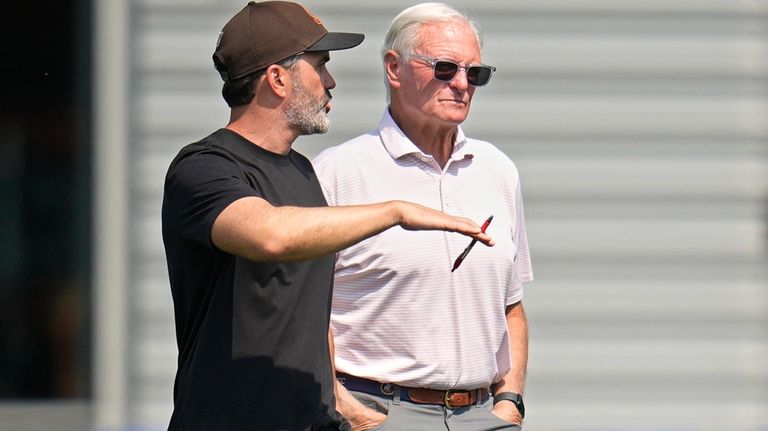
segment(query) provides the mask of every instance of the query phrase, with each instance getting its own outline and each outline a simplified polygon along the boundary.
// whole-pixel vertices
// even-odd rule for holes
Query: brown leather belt
[[[337,380],[349,390],[368,393],[373,395],[393,397],[398,387],[400,388],[400,399],[420,404],[426,404],[441,405],[451,409],[466,407],[475,404],[485,402],[489,397],[489,388],[483,388],[468,390],[458,390],[454,389],[442,390],[404,387],[389,383],[383,383],[342,373],[337,373]]]

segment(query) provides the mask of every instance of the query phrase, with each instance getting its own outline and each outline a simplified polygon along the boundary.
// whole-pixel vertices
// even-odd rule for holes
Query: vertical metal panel
[[[528,428],[539,430],[659,429],[702,430],[762,430],[768,426],[768,275],[766,271],[766,219],[768,110],[768,1],[519,1],[453,1],[453,5],[470,9],[485,30],[484,60],[500,68],[489,87],[478,90],[466,128],[468,135],[492,141],[515,159],[522,174],[536,279],[527,289],[525,301],[531,325],[531,356],[527,394]],[[162,428],[168,420],[176,358],[172,312],[159,223],[163,179],[168,163],[180,147],[227,123],[228,113],[210,57],[220,27],[245,2],[200,0],[147,0],[134,4],[131,110],[133,116],[130,164],[130,326],[128,423],[139,427]],[[366,32],[366,43],[351,51],[333,53],[329,68],[336,79],[332,131],[325,135],[301,138],[295,146],[307,156],[373,128],[384,109],[384,90],[378,50],[390,20],[411,1],[357,2],[305,1],[332,30]]]
[[[127,328],[128,257],[131,253],[127,232],[130,217],[127,192],[130,186],[128,174],[129,99],[128,95],[130,66],[128,16],[129,6],[127,1],[93,2],[94,10],[94,89],[93,93],[94,145],[94,244],[93,251],[94,285],[93,362],[94,430],[119,430],[127,421],[126,412],[128,384],[126,380],[129,372]]]

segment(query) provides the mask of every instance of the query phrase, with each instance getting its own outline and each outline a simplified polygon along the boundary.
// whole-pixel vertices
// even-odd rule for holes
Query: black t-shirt
[[[229,204],[243,197],[258,196],[277,206],[319,207],[327,205],[310,162],[294,150],[284,156],[266,151],[227,129],[220,129],[199,142],[186,146],[171,163],[166,179],[162,215],[162,226],[174,306],[179,359],[174,391],[174,410],[168,430],[230,431],[234,430],[337,430],[343,421],[336,412],[327,335],[330,309],[333,263],[332,256],[298,262],[255,262],[223,252],[211,243],[211,228],[216,218]]]

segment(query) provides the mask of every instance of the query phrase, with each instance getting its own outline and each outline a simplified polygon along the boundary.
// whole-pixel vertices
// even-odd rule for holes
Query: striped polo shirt
[[[490,215],[495,216],[487,231],[497,243],[493,248],[477,244],[458,269],[451,273],[453,262],[471,240],[461,234],[439,231],[409,231],[395,227],[341,251],[337,256],[331,322],[334,333],[337,370],[361,377],[408,386],[440,389],[485,387],[508,372],[511,363],[504,307],[522,300],[524,283],[533,279],[523,212],[523,205],[518,171],[510,159],[490,143],[469,138],[458,128],[452,156],[443,168],[429,155],[424,153],[404,135],[387,110],[376,130],[324,151],[312,160],[329,205],[353,205],[395,200],[412,201],[450,214],[468,217],[480,224]]]

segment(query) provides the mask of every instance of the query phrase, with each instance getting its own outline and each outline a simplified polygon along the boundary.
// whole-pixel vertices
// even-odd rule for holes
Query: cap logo
[[[319,17],[312,13],[306,6],[302,5],[300,5],[305,11],[314,21],[316,24],[321,26],[323,25],[322,22]]]

